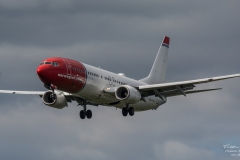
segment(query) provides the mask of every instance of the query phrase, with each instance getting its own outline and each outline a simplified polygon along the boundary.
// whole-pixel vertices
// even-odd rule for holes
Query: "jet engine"
[[[47,91],[47,93],[46,91],[42,97],[43,103],[48,106],[59,109],[65,108],[63,107],[67,106],[67,100],[64,95],[63,92],[57,91],[54,92],[54,93],[51,91]]]
[[[116,89],[115,94],[116,98],[120,100],[125,102],[126,103],[134,104],[140,101],[141,99],[141,95],[139,91],[133,87],[132,87],[128,85],[123,85]]]

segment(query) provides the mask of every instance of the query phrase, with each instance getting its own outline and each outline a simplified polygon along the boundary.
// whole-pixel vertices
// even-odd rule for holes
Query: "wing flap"
[[[186,91],[185,94],[190,94],[204,92],[213,91],[223,89],[221,88],[216,88],[212,89],[208,89],[198,90]],[[174,92],[171,92],[162,94],[166,97],[170,97],[182,95],[183,94],[178,91]]]

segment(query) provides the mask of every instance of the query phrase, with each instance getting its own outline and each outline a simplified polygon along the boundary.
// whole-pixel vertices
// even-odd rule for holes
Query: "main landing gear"
[[[128,114],[131,116],[135,115],[134,114],[134,108],[133,107],[129,107],[127,104],[125,108],[124,106],[122,109],[122,114],[125,118]]]
[[[90,119],[92,118],[92,111],[91,110],[87,110],[86,105],[86,101],[84,101],[83,106],[83,110],[80,111],[79,115],[81,119],[85,119],[86,116],[89,120]]]

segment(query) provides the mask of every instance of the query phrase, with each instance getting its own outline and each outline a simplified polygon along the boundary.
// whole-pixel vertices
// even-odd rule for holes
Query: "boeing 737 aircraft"
[[[198,90],[193,90],[194,87],[199,84],[232,78],[240,76],[239,74],[193,80],[165,83],[165,79],[170,38],[165,35],[151,70],[148,76],[140,80],[135,80],[127,77],[123,74],[117,74],[74,60],[58,57],[47,58],[41,62],[37,69],[37,73],[40,79],[48,90],[46,91],[22,91],[0,90],[0,93],[21,94],[38,95],[41,97],[44,104],[54,108],[61,109],[68,106],[68,102],[76,101],[79,105],[83,106],[83,110],[81,110],[79,114],[81,119],[85,119],[86,116],[89,120],[92,116],[92,111],[87,109],[86,105],[92,105],[96,106],[100,105],[105,106],[114,107],[122,109],[122,115],[125,116],[129,115],[133,116],[136,111],[156,110],[162,104],[166,103],[168,97],[183,95],[185,96],[188,94],[218,90],[222,88]]]

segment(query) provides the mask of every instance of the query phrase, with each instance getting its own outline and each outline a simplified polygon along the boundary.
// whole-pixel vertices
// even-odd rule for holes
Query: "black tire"
[[[79,114],[81,119],[85,119],[85,113],[82,109]]]
[[[132,116],[134,115],[134,108],[132,107],[131,106],[128,110],[129,115]]]
[[[91,110],[87,110],[86,113],[87,118],[90,119],[92,118],[92,111]]]
[[[123,107],[122,110],[122,114],[125,118],[128,114],[128,111],[126,107]]]

